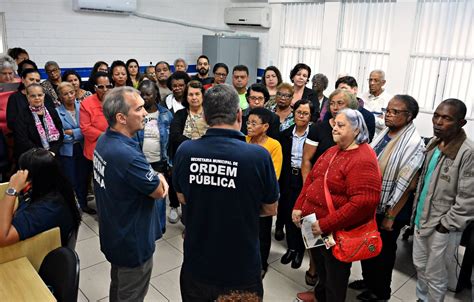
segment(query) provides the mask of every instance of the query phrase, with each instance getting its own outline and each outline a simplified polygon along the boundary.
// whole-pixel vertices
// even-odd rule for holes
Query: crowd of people
[[[413,261],[418,277],[416,295],[422,301],[443,301],[447,288],[446,251],[448,244],[459,244],[461,233],[474,217],[474,143],[464,133],[466,106],[461,100],[451,98],[440,103],[432,116],[433,137],[423,139],[413,123],[419,112],[418,103],[412,96],[402,94],[390,95],[384,88],[386,82],[384,70],[370,72],[369,89],[360,99],[357,80],[349,75],[340,76],[330,94],[325,96],[329,80],[324,74],[311,75],[311,68],[303,63],[295,64],[286,82],[276,66],[267,66],[259,83],[249,83],[249,69],[243,65],[212,64],[204,54],[197,58],[195,76],[187,73],[188,64],[181,58],[175,60],[174,65],[161,61],[142,69],[136,59],[96,62],[86,81],[73,69],[62,70],[57,62],[49,61],[43,66],[48,78],[41,81],[39,70],[25,49],[15,48],[0,57],[0,166],[3,181],[10,181],[0,207],[0,246],[12,244],[59,225],[63,244],[80,223],[82,212],[98,216],[101,248],[111,266],[110,301],[142,301],[146,295],[153,265],[154,242],[166,232],[166,223],[184,223],[184,255],[180,281],[183,301],[220,301],[229,296],[260,300],[263,296],[262,280],[267,273],[273,222],[276,215],[274,238],[279,241],[286,239],[287,249],[280,261],[298,270],[306,253],[311,263],[305,274],[306,283],[314,287],[314,291],[297,294],[302,301],[345,301],[347,287],[363,291],[356,297],[362,301],[384,301],[390,299],[392,274],[400,231],[406,224],[414,227]],[[333,234],[338,245],[337,232],[355,230],[375,219],[382,244],[380,253],[362,261],[363,279],[349,284],[351,263],[340,260],[329,246],[306,248],[300,228],[302,220],[315,214],[316,220],[310,225],[313,236]],[[88,192],[95,195],[96,209],[88,205]],[[21,198],[18,209],[13,209],[16,196]],[[230,75],[232,85],[224,84]]]

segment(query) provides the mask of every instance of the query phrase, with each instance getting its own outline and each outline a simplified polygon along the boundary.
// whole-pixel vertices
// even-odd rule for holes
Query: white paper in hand
[[[302,218],[301,223],[301,230],[303,239],[306,249],[308,249],[324,245],[328,249],[332,247],[335,243],[333,236],[330,234],[327,236],[322,237],[321,235],[315,236],[312,232],[312,225],[317,219],[315,214],[313,213]]]
[[[308,249],[316,247],[323,245],[325,245],[323,240],[322,240],[321,236],[315,236],[312,232],[312,224],[317,221],[316,216],[314,213],[313,213],[302,218],[301,223],[301,230],[303,239],[306,249]]]

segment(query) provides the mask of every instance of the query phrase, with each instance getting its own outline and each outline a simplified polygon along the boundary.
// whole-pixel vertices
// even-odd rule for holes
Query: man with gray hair
[[[320,106],[319,111],[320,109],[320,116],[318,120],[318,121],[322,121],[327,111],[327,104],[329,100],[323,93],[327,88],[328,86],[328,79],[324,74],[320,73],[313,75],[312,82],[312,88],[315,92],[317,96]]]
[[[382,70],[373,70],[370,74],[368,81],[369,83],[369,91],[364,94],[362,98],[364,101],[364,108],[371,112],[375,115],[376,119],[376,130],[375,137],[385,128],[384,116],[382,112],[382,108],[386,108],[389,102],[393,97],[392,95],[386,92],[383,88],[386,83],[385,76],[385,72]]]
[[[144,108],[144,101],[140,96],[138,91],[130,87],[122,87],[113,89],[107,94],[103,103],[103,112],[109,126],[105,133],[99,138],[94,153],[93,161],[94,173],[94,189],[97,203],[100,231],[101,250],[111,264],[111,280],[109,297],[110,301],[143,301],[148,289],[153,263],[152,257],[155,249],[156,227],[155,200],[166,196],[168,189],[168,185],[163,175],[156,173],[147,161],[138,144],[133,138],[139,130],[144,129],[144,123],[147,112]]]
[[[184,243],[184,259],[180,278],[182,301],[214,301],[221,295],[237,290],[254,293],[263,299],[263,289],[261,275],[261,262],[259,248],[259,216],[275,216],[279,194],[279,188],[270,154],[263,147],[245,143],[245,136],[240,132],[242,116],[237,92],[230,85],[221,84],[207,90],[203,104],[204,118],[210,127],[201,139],[185,141],[179,148],[174,159],[173,183],[181,203],[186,204],[187,218]]]

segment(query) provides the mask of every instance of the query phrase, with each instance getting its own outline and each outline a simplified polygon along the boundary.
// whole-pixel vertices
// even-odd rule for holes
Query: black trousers
[[[361,261],[362,273],[364,280],[371,291],[381,299],[389,299],[391,295],[391,288],[392,272],[395,264],[397,245],[397,240],[401,230],[406,223],[404,220],[396,220],[393,225],[392,231],[388,231],[380,229],[381,224],[385,216],[377,213],[377,222],[382,240],[382,249],[380,254],[376,257],[366,260]]]
[[[332,255],[332,249],[328,250],[323,246],[310,249],[313,258],[316,266],[316,271],[319,278],[319,282],[314,289],[316,298],[318,302],[345,302],[347,287],[352,263],[345,263],[338,260]]]
[[[285,212],[284,215],[284,220],[286,231],[287,232],[286,237],[288,248],[296,251],[301,254],[304,253],[305,249],[304,243],[302,238],[301,229],[294,224],[292,220],[292,211],[296,201],[301,191],[302,187],[302,178],[300,173],[296,174],[292,174],[290,178],[290,193],[287,199],[281,202],[286,204],[284,207]]]
[[[283,202],[282,203],[281,197],[280,200],[278,202],[278,206],[275,225],[276,229],[283,229],[285,226],[286,225],[285,220],[285,216],[287,212],[287,207],[288,205]]]
[[[259,220],[259,230],[260,250],[260,254],[261,258],[262,268],[266,271],[268,267],[268,259],[270,251],[271,245],[271,230],[272,226],[273,218],[272,216],[268,216],[266,217],[260,217]]]
[[[172,183],[172,178],[171,173],[165,173],[164,175],[169,185],[169,190],[168,195],[170,202],[170,207],[174,208],[178,208],[180,205],[179,201],[178,200],[176,192]]]
[[[293,168],[290,171],[291,175],[290,176],[290,192],[289,196],[285,194],[287,196],[281,196],[278,204],[278,208],[276,224],[276,229],[282,229],[287,227],[288,218],[291,223],[291,213],[293,209],[296,200],[302,188],[303,183],[301,173],[301,169]]]
[[[215,301],[221,295],[227,295],[232,291],[236,291],[254,294],[263,299],[263,285],[261,280],[256,283],[238,286],[230,286],[226,287],[209,284],[198,281],[192,277],[192,275],[182,269],[181,268],[180,280],[181,296],[183,302],[200,302]]]

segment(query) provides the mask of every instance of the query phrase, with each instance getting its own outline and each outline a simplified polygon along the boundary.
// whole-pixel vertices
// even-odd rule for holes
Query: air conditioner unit
[[[134,13],[137,9],[137,0],[73,0],[73,11],[92,12],[99,12],[112,13],[129,14]]]
[[[271,9],[268,7],[231,7],[229,8],[225,8],[224,15],[224,20],[226,24],[231,25],[259,26],[266,28],[271,28]]]

